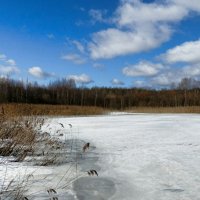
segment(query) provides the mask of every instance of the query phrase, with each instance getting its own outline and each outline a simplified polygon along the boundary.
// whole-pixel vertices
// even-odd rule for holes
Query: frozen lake
[[[91,147],[78,161],[78,165],[72,168],[79,174],[83,174],[80,178],[73,182],[68,192],[70,195],[70,199],[91,200],[89,199],[136,200],[196,200],[200,199],[200,115],[186,114],[139,114],[113,113],[113,114],[102,116],[81,117],[53,118],[46,121],[51,125],[44,125],[43,130],[48,131],[56,137],[55,131],[61,122],[64,126],[67,132],[71,132],[71,137],[75,139],[74,145],[79,145],[80,141],[89,142]],[[53,170],[42,168],[39,172],[47,174],[56,171],[57,175],[61,177],[66,172],[64,168],[67,165],[61,166]],[[91,169],[98,170],[99,177],[90,177],[85,172]],[[61,195],[58,200],[65,198]],[[68,124],[73,124],[71,129]],[[4,173],[0,165],[1,172]]]

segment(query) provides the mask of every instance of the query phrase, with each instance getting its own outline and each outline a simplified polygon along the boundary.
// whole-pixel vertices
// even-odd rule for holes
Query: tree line
[[[134,88],[123,88],[95,87],[91,88],[83,87],[77,87],[74,80],[67,80],[65,79],[57,80],[48,84],[47,86],[39,85],[37,82],[33,83],[19,81],[7,78],[0,78],[0,103],[21,103],[44,104],[54,104],[86,106],[96,106],[106,108],[122,109],[136,106],[137,107],[143,106],[156,107],[166,107],[189,106],[200,106],[200,82],[196,80],[187,78],[182,79],[180,83],[177,85],[172,84],[171,89],[164,89],[158,90],[154,89]]]

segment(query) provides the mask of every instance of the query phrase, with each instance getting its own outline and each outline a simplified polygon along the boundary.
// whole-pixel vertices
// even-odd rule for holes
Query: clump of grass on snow
[[[15,116],[7,115],[3,107],[0,113],[0,141],[1,139],[0,148],[0,156],[10,159],[15,162],[21,162],[26,161],[33,162],[37,165],[42,166],[54,165],[57,164],[62,163],[63,159],[66,160],[66,145],[67,143],[66,138],[64,143],[55,138],[52,138],[48,132],[42,132],[41,128],[44,123],[44,119],[40,118],[32,117]],[[13,179],[6,183],[6,178],[7,168],[6,164],[7,160],[1,159],[0,164],[4,164],[3,162],[5,161],[5,167],[6,167],[4,180],[2,185],[0,189],[0,198],[7,199],[5,198],[18,200],[23,199],[28,199],[31,197],[25,195],[30,177],[34,175],[30,174],[23,178],[22,181],[17,181]],[[56,189],[52,189],[47,190],[50,199],[54,200],[58,199]],[[60,189],[59,185],[64,178],[68,176],[71,166],[70,166],[61,178],[56,187]],[[83,154],[90,148],[90,143],[86,143],[82,148]],[[89,176],[98,175],[97,170],[91,170],[86,172]],[[81,176],[77,176],[64,185],[66,187],[76,180]],[[75,160],[75,164],[76,170],[78,161],[77,158],[77,154],[75,154],[76,158]],[[66,137],[66,133],[61,131],[60,136],[64,136]],[[63,124],[59,124],[62,126],[63,131],[66,131]],[[70,133],[72,126],[70,123]],[[75,140],[71,140],[74,146],[73,141]],[[71,149],[72,152],[72,146]]]
[[[36,140],[37,133],[36,133],[35,129],[40,127],[37,126],[40,124],[41,127],[41,122],[39,123],[40,119],[33,118],[31,117],[27,118],[21,117],[9,117],[5,115],[1,115],[0,120],[0,128],[1,126],[0,133],[0,138],[1,142],[0,149],[0,156],[13,156],[15,157],[15,161],[23,161],[28,154],[33,152],[34,147]]]

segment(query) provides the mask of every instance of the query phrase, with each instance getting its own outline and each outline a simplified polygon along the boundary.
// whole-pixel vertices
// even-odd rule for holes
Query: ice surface
[[[44,125],[43,130],[63,140],[75,138],[75,141],[90,142],[91,148],[84,155],[80,155],[76,172],[81,175],[81,178],[72,182],[72,186],[66,190],[71,199],[88,199],[135,200],[196,200],[200,199],[200,115],[190,114],[137,114],[113,113],[110,115],[100,116],[82,117],[52,118]],[[42,168],[38,177],[42,177],[42,174],[49,175],[54,173],[56,184],[66,171],[67,164],[52,168]],[[87,176],[86,171],[95,168],[98,172],[100,177],[93,177]],[[59,123],[63,124],[65,128],[61,136],[56,131],[60,125]],[[5,174],[5,169],[0,164],[0,175]],[[74,165],[71,173],[75,173]],[[17,163],[13,163],[12,172],[14,167]],[[32,191],[37,190],[33,186]],[[59,199],[63,199],[61,194]],[[53,183],[49,184],[53,187]],[[17,171],[20,168],[16,167]],[[72,128],[68,125],[71,124]],[[8,174],[10,173],[7,168]]]

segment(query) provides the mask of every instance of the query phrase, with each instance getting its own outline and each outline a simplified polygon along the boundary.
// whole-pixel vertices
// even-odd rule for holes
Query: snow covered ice
[[[67,189],[70,199],[89,199],[134,200],[200,200],[200,119],[199,115],[191,114],[138,114],[114,113],[113,114],[100,116],[51,118],[46,122],[52,124],[48,127],[44,124],[43,131],[50,131],[56,138],[55,131],[60,122],[75,134],[76,141],[83,141],[91,143],[91,149],[83,156],[89,156],[85,159],[80,160],[76,169],[78,174],[84,174],[80,178],[72,182],[72,186]],[[52,171],[50,167],[43,167],[38,173],[42,174],[55,173],[56,171],[58,177],[62,177],[67,164],[56,167]],[[91,169],[97,169],[99,177],[91,177],[83,173]],[[5,171],[0,164],[0,173],[2,177]],[[67,199],[60,194],[59,199]],[[15,165],[20,165],[13,162],[12,171]],[[70,123],[73,127],[68,127]],[[32,190],[37,190],[37,188],[32,188]],[[39,197],[34,199],[40,199]]]

